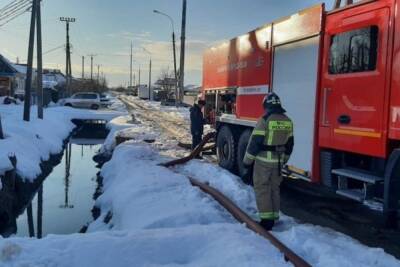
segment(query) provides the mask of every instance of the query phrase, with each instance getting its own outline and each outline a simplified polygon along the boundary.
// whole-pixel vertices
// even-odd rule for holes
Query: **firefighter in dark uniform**
[[[195,105],[190,109],[191,133],[192,137],[192,150],[193,150],[201,143],[204,127],[204,117],[202,112],[202,108],[205,106],[206,102],[203,100],[199,100],[197,104],[193,104]]]
[[[281,169],[287,162],[292,152],[294,144],[293,129],[293,122],[285,115],[286,111],[282,108],[280,99],[276,94],[272,93],[263,98],[263,106],[265,110],[265,115],[259,119],[250,139],[244,159],[244,165],[249,166],[254,165],[253,179],[257,205],[261,222],[261,226],[268,231],[274,226],[275,221],[279,219],[280,201],[280,185],[282,181]]]

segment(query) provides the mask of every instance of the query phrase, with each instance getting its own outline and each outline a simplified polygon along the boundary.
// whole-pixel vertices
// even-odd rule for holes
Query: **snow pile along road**
[[[81,110],[64,107],[54,107],[45,109],[44,120],[37,119],[36,106],[31,107],[32,112],[30,122],[22,121],[23,105],[0,105],[0,111],[5,139],[0,140],[0,176],[6,171],[12,169],[12,165],[8,158],[9,155],[16,155],[17,159],[17,172],[22,178],[33,181],[41,172],[40,163],[49,159],[51,154],[57,154],[61,152],[63,145],[63,141],[68,137],[75,126],[71,121],[73,119],[93,119],[110,120],[115,117],[124,114],[123,112]]]
[[[281,213],[280,221],[272,233],[282,242],[297,254],[302,257],[313,266],[319,266],[323,267],[330,266],[381,266],[383,267],[400,266],[400,262],[380,248],[370,248],[347,236],[331,229],[307,224],[298,223],[292,218]],[[216,188],[232,200],[237,205],[253,218],[257,218],[257,212],[255,199],[253,189],[240,181],[240,178],[221,168],[216,165],[196,160],[194,160],[185,165],[176,167],[176,171],[204,182],[209,183],[212,187]]]
[[[49,236],[41,240],[14,238],[0,241],[1,262],[7,266],[20,266],[27,262],[32,266],[182,266],[263,266],[267,264],[273,266],[290,266],[279,252],[266,240],[239,224],[216,203],[196,188],[192,187],[186,177],[156,164],[168,160],[160,155],[150,145],[127,143],[116,147],[111,161],[105,164],[102,170],[104,178],[104,192],[95,203],[101,207],[101,216],[89,226],[89,233],[64,236]],[[107,224],[104,221],[108,213],[112,213],[112,218]]]

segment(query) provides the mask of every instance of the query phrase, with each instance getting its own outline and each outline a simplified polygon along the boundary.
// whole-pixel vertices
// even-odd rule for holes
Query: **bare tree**
[[[170,96],[174,94],[176,84],[174,72],[169,70],[168,68],[166,69],[162,69],[159,77],[157,83],[162,89],[164,91]]]

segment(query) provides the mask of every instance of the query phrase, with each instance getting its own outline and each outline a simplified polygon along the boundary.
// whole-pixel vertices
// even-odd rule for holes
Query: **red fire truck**
[[[294,122],[295,132],[295,146],[293,155],[285,168],[287,173],[310,182],[325,185],[343,196],[362,202],[374,199],[382,202],[385,217],[389,223],[395,223],[400,196],[400,18],[397,13],[400,0],[365,0],[326,12],[323,3],[268,24],[207,50],[204,55],[203,86],[203,96],[206,101],[205,115],[214,123],[217,131],[217,152],[220,165],[241,175],[245,173],[242,161],[249,138],[258,118],[263,115],[262,100],[267,93],[273,91],[280,96],[285,109]]]

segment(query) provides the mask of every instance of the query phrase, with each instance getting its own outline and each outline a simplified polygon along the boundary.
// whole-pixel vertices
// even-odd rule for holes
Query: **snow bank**
[[[191,186],[186,177],[156,164],[167,160],[154,149],[148,145],[127,142],[117,147],[112,158],[102,169],[104,191],[95,204],[101,207],[102,214],[88,229],[89,233],[82,235],[77,234],[65,236],[48,236],[41,240],[20,238],[0,239],[0,256],[5,266],[21,266],[27,263],[32,266],[149,266],[290,266],[279,252],[266,240],[250,231],[243,225],[237,224],[234,219],[217,204],[198,189]],[[112,212],[112,219],[107,225],[103,222],[108,211]]]
[[[297,223],[294,219],[281,213],[281,222],[274,229],[273,234],[286,245],[306,260],[313,266],[329,267],[330,266],[361,266],[365,267],[369,266],[373,267],[381,266],[383,267],[400,266],[400,262],[380,248],[370,248],[347,236],[327,228],[306,224]],[[258,218],[254,193],[252,188],[243,184],[238,177],[222,169],[215,165],[197,160],[194,160],[186,164],[175,169],[181,173],[195,178],[201,181],[210,183],[210,185],[216,188],[225,194],[247,213],[254,218]]]
[[[0,113],[2,121],[3,129],[6,138],[0,141],[0,176],[6,171],[13,168],[8,158],[9,155],[15,154],[17,158],[17,173],[22,177],[32,181],[41,173],[40,162],[48,160],[51,154],[56,154],[61,152],[63,144],[63,140],[67,138],[75,126],[71,121],[73,119],[94,119],[109,120],[124,113],[118,112],[81,110],[64,107],[47,108],[44,112],[44,120],[37,119],[36,107],[32,106],[31,122],[22,121],[23,105],[0,105]]]

